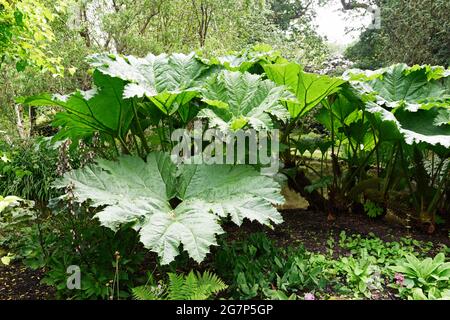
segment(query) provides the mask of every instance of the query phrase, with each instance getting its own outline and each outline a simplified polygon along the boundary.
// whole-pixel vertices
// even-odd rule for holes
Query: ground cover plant
[[[112,31],[107,40],[124,50],[89,50],[83,58],[83,70],[70,69],[67,82],[13,96],[15,129],[0,130],[0,266],[0,299],[16,298],[182,300],[234,299],[301,300],[387,299],[392,300],[450,300],[450,69],[443,66],[394,64],[375,70],[346,69],[342,74],[327,75],[270,46],[256,43],[239,51],[221,52],[160,49],[129,55],[125,43],[138,47],[136,39],[122,39]],[[13,62],[18,72],[37,66],[43,73],[55,63],[55,75],[65,71],[57,60],[41,58],[41,51],[29,51],[30,59],[21,48],[42,39],[29,39],[29,19],[37,19],[28,1],[0,1],[0,22],[8,22],[0,32],[0,50],[22,36],[20,46],[0,52],[0,65]],[[202,48],[208,37],[208,17],[199,30]],[[284,35],[300,33],[276,17]],[[220,8],[202,3],[202,13]],[[81,35],[88,43],[92,34],[81,30]],[[212,31],[227,24],[215,20]],[[164,38],[155,42],[165,48],[169,40]],[[149,20],[138,30],[154,27]],[[179,43],[188,43],[193,40],[185,35]],[[19,278],[22,286],[14,286],[11,281]],[[170,28],[163,20],[158,27]]]

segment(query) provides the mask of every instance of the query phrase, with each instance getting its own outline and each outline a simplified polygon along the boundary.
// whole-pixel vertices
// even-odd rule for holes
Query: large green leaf
[[[385,126],[384,129],[390,132],[389,135],[383,133],[385,138],[390,138],[394,140],[398,137],[402,137],[407,144],[424,143],[434,146],[438,144],[446,148],[450,148],[450,124],[444,124],[436,125],[436,122],[439,122],[439,117],[441,114],[438,109],[434,108],[429,110],[419,110],[415,112],[411,112],[403,107],[399,107],[393,112],[385,109],[374,103],[368,102],[366,108],[367,111],[378,115],[383,122],[390,122],[395,126]],[[401,134],[397,135],[393,130],[397,131]]]
[[[118,56],[102,54],[93,55],[89,59],[91,65],[101,72],[110,76],[120,78],[128,83],[125,87],[124,94],[124,98],[141,97],[145,96],[148,98],[166,114],[170,114],[176,111],[178,107],[187,103],[199,94],[202,79],[207,75],[208,67],[196,58],[194,52],[188,55],[180,54],[174,54],[170,55],[162,54],[157,56],[150,54],[143,58],[138,58],[131,56]]]
[[[223,56],[207,58],[200,56],[197,57],[203,61],[203,62],[213,67],[219,67],[231,71],[249,72],[256,74],[260,74],[264,72],[263,65],[268,64],[285,63],[288,61],[282,57],[279,51],[276,51],[271,47],[267,45],[257,45],[252,48],[243,50],[240,52],[234,52]]]
[[[93,76],[95,85],[94,89],[87,91],[77,91],[69,95],[65,96],[45,94],[31,97],[21,100],[22,103],[32,106],[58,106],[63,108],[64,112],[58,113],[55,117],[54,126],[62,127],[58,137],[68,137],[77,138],[89,135],[97,131],[108,134],[115,137],[124,137],[130,127],[133,117],[131,100],[122,98],[125,82],[122,80],[108,76],[96,71]]]
[[[64,179],[57,182],[56,187],[62,188],[70,183],[74,185],[77,198],[81,203],[90,199],[95,207],[107,206],[96,215],[103,225],[116,231],[122,224],[132,222],[136,223],[137,227],[141,227],[148,212],[167,212],[171,210],[167,200],[174,195],[174,180],[176,172],[176,167],[172,162],[159,154],[151,154],[145,162],[138,158],[130,156],[124,156],[120,158],[120,163],[104,160],[97,160],[97,165],[87,167],[81,170],[75,170],[65,175]]]
[[[259,76],[246,73],[222,71],[208,82],[202,92],[203,101],[209,106],[199,111],[198,117],[209,119],[211,127],[217,127],[224,131],[241,129],[245,126],[251,127],[255,129],[268,129],[273,127],[273,122],[271,116],[283,121],[287,121],[289,114],[286,109],[281,103],[281,101],[294,98],[284,87],[278,86],[270,80],[264,80]]]
[[[417,66],[409,68],[406,64],[399,64],[373,72],[373,76],[367,76],[365,72],[351,71],[347,77],[352,80],[352,84],[360,94],[382,106],[389,109],[393,109],[403,106],[409,111],[414,112],[420,109],[429,109],[433,107],[445,107],[450,101],[450,91],[444,84],[442,80],[445,75],[441,68],[432,68],[428,66]]]
[[[271,204],[282,204],[283,198],[279,192],[279,185],[271,179],[262,175],[250,166],[242,165],[233,166],[231,165],[205,165],[201,166],[189,165],[185,165],[180,168],[183,179],[179,186],[179,197],[184,200],[197,199],[201,199],[210,210],[221,217],[230,216],[233,222],[241,226],[244,218],[257,221],[263,224],[270,225],[272,221],[277,224],[282,222],[281,216]]]
[[[327,108],[323,107],[316,115],[316,119],[327,128],[330,132],[333,130],[336,137],[341,143],[346,141],[354,151],[362,149],[370,149],[374,147],[374,142],[373,133],[370,128],[370,122],[363,116],[363,111],[358,108],[362,103],[348,92],[343,90],[336,98],[332,104]],[[345,91],[346,95],[343,94]]]
[[[174,210],[163,212],[155,212],[149,215],[144,225],[140,231],[141,237],[141,242],[148,248],[157,253],[161,258],[161,264],[169,264],[179,253],[179,247],[182,243],[185,251],[186,250],[191,258],[200,263],[206,256],[209,251],[209,247],[217,244],[215,236],[224,232],[218,223],[217,217],[209,212],[206,207],[198,203],[186,203],[181,204]]]
[[[340,90],[340,88],[346,81],[339,78],[333,78],[328,76],[309,73],[304,72],[302,67],[298,64],[294,63],[288,63],[284,64],[265,65],[264,69],[268,78],[280,85],[284,85],[288,87],[290,91],[294,93],[298,99],[298,103],[288,102],[287,105],[292,118],[302,117],[306,114],[328,96]]]
[[[278,183],[266,176],[262,176],[250,166],[209,165],[181,165],[177,168],[168,155],[161,153],[151,153],[145,162],[139,158],[128,156],[121,157],[118,162],[102,160],[98,160],[97,164],[67,173],[56,185],[59,189],[72,183],[77,201],[82,202],[89,200],[91,205],[98,208],[96,216],[104,226],[116,230],[123,224],[133,223],[140,234],[142,243],[161,257],[163,265],[169,263],[179,254],[180,243],[194,260],[201,262],[209,251],[209,247],[216,244],[216,235],[223,232],[217,219],[230,216],[235,223],[240,224],[245,218],[269,225],[282,222],[282,218],[273,205],[283,202]],[[175,207],[170,204],[175,197],[183,201]]]
[[[376,120],[380,120],[375,123],[383,140],[394,140],[403,139],[407,144],[424,143],[434,146],[440,145],[446,148],[450,148],[450,92],[444,80],[448,75],[442,67],[416,66],[410,68],[403,64],[399,64],[387,68],[381,69],[371,73],[354,71],[349,72],[347,76],[351,81],[352,86],[366,104],[365,110],[376,115]]]

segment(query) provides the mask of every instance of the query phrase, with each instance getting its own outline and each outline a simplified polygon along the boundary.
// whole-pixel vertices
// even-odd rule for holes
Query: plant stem
[[[138,134],[146,153],[150,153],[150,149],[147,143],[144,132],[141,125],[139,120],[136,106],[136,102],[133,102],[133,110],[135,118],[136,127],[138,131]]]
[[[450,171],[450,165],[449,165],[444,173],[444,175],[434,195],[432,200],[429,205],[427,209],[427,212],[434,215],[434,213],[436,210],[437,205],[442,195],[444,187],[447,181]]]
[[[122,137],[118,136],[119,142],[120,142],[122,147],[125,154],[131,155],[131,153],[125,142]]]
[[[418,214],[420,214],[421,208],[417,199],[417,195],[413,192],[413,190],[410,178],[409,177],[407,164],[404,155],[403,148],[399,142],[399,151],[401,159],[401,166],[403,171],[404,171],[405,178],[407,181],[407,183],[411,196],[412,194],[414,205],[416,208]]]

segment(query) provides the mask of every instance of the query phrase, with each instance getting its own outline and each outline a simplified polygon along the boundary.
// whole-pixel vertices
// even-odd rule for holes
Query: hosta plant
[[[408,300],[450,300],[450,290],[446,289],[441,291],[437,289],[433,289],[428,292],[428,295],[425,295],[422,289],[418,288],[414,288],[411,290],[412,294],[413,295],[408,296]]]
[[[140,233],[140,239],[144,246],[160,256],[162,264],[168,264],[178,255],[180,243],[194,260],[200,263],[205,258],[211,245],[216,245],[216,234],[224,233],[218,220],[229,217],[234,223],[241,225],[244,219],[254,220],[269,226],[273,223],[277,224],[282,222],[282,218],[273,205],[282,203],[283,199],[280,193],[280,186],[273,179],[262,175],[251,166],[243,165],[175,165],[166,153],[150,153],[145,162],[138,157],[124,156],[117,161],[97,160],[97,164],[67,173],[56,185],[61,188],[72,185],[77,201],[82,202],[89,200],[92,207],[98,208],[96,215],[102,225],[116,231],[123,225],[130,224]]]
[[[367,298],[371,298],[371,290],[379,288],[381,280],[379,276],[380,272],[377,266],[373,265],[370,257],[365,254],[360,259],[356,259],[353,257],[342,257],[338,264],[340,272],[344,275],[348,286],[351,290],[356,298],[363,296]]]
[[[407,255],[404,260],[399,262],[397,265],[388,267],[389,269],[397,273],[396,278],[398,279],[394,287],[398,288],[400,296],[410,299],[417,299],[425,297],[431,298],[429,297],[441,298],[445,296],[449,298],[448,293],[450,286],[450,262],[446,262],[445,254],[440,253],[433,258],[428,258],[421,260],[412,255]]]

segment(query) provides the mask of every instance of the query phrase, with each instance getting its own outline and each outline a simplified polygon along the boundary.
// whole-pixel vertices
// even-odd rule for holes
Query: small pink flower
[[[310,293],[306,293],[304,297],[304,300],[315,300],[315,298],[314,294]]]
[[[396,273],[394,277],[395,283],[398,285],[403,286],[404,282],[405,279],[403,274],[399,273]]]

